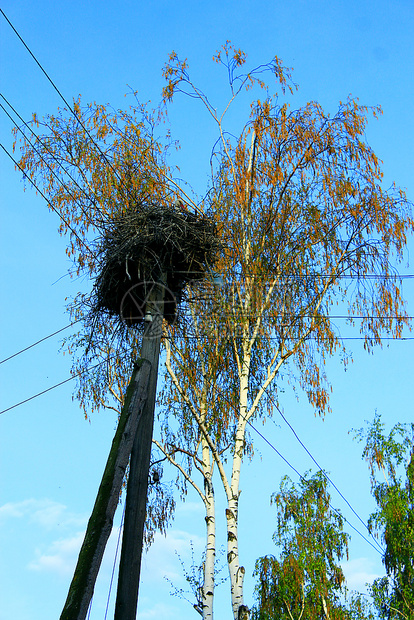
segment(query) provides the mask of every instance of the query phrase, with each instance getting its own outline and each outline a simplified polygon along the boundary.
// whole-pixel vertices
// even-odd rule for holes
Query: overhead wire
[[[23,45],[40,69],[54,89],[65,104],[75,119],[77,121],[88,136],[91,141],[97,148],[100,154],[104,159],[120,183],[123,185],[122,180],[117,171],[110,160],[102,150],[78,115],[59,89],[29,47],[12,23],[8,18],[3,10],[0,8],[1,13],[7,22]],[[200,213],[200,211],[195,203],[192,203],[196,210]],[[124,186],[125,191],[129,194],[129,188]],[[168,180],[178,187],[178,185],[171,179]]]
[[[2,143],[0,146],[3,149],[13,162],[21,171],[23,174],[48,203],[50,207],[54,210],[64,223],[92,255],[94,254],[87,244],[83,241],[72,227],[68,223],[62,215],[55,209],[53,205],[21,167],[19,164],[7,150]],[[42,338],[34,343],[15,353],[0,361],[1,364],[17,356],[48,339],[70,327],[81,320],[81,318],[52,333]],[[23,122],[27,125],[3,95],[0,92],[0,95]],[[0,102],[0,106],[15,125],[19,129],[17,125],[2,104]],[[58,179],[61,184],[65,187],[62,181]],[[53,170],[50,171],[56,176]],[[74,180],[69,173],[70,178]]]
[[[5,409],[0,411],[0,415],[7,412],[36,398],[47,393],[48,392],[67,383],[72,380],[78,376],[83,373],[79,373],[76,375],[74,375],[48,388],[40,392],[9,407]],[[102,364],[103,362],[99,363]]]
[[[22,173],[29,181],[36,190],[44,199],[48,203],[51,208],[61,219],[65,225],[75,236],[78,240],[87,250],[93,257],[96,254],[91,250],[87,244],[70,225],[64,217],[56,208],[53,204],[45,195],[42,191],[24,170],[14,157],[11,154],[1,142],[0,146],[9,157],[20,170]]]
[[[79,184],[73,176],[67,171],[59,160],[41,139],[21,116],[1,92],[0,96],[24,125],[32,134],[41,145],[51,156],[58,165],[84,195],[88,201],[92,201],[90,196],[86,192]],[[65,190],[70,191],[64,183],[45,160],[31,141],[2,104],[0,102],[0,106],[4,112],[12,122],[16,128],[40,157],[49,170],[62,186]],[[97,220],[91,221],[90,214],[86,213],[82,205],[80,205],[81,211],[93,225],[99,229],[99,225],[95,222]],[[95,207],[103,219],[103,214],[95,202]],[[96,195],[94,193],[94,199],[96,199]],[[72,197],[75,201],[75,198],[72,194]]]
[[[67,329],[76,323],[83,319],[79,319],[71,323],[48,335],[20,350],[7,357],[0,361],[0,365],[16,357],[30,349],[40,344],[44,341],[50,338]],[[414,340],[414,337],[384,337],[380,339],[382,340],[405,341]],[[339,339],[342,341],[358,341],[365,340],[365,337],[360,336],[358,337],[343,337]],[[184,335],[183,338],[191,339],[192,338],[197,338],[197,336]],[[272,340],[278,339],[275,337],[268,338]],[[336,318],[350,318],[348,317],[333,317]],[[414,317],[407,317],[410,319],[414,318]],[[325,317],[328,318],[333,318],[331,317]]]
[[[290,462],[272,443],[269,439],[254,426],[251,421],[241,414],[240,415],[253,430],[258,434],[287,465],[291,470],[295,472],[301,481],[308,482],[306,479]],[[372,535],[371,536],[377,546],[376,546],[346,518],[339,510],[334,507],[329,500],[329,507],[337,514],[365,541],[378,553],[382,555],[384,551],[380,546]],[[365,528],[369,530],[366,524],[352,508],[351,504],[350,504],[339,490],[326,475],[325,471],[315,462],[318,467],[328,480],[334,487],[354,513],[361,521]],[[219,392],[226,402],[233,408],[234,406],[229,400],[223,392]]]
[[[248,424],[278,455],[299,477],[302,482],[308,482],[304,476],[287,460],[267,438],[248,420],[247,421]],[[378,547],[376,546],[363,534],[353,525],[350,522],[344,515],[329,502],[330,508],[344,520],[348,525],[378,553],[382,556],[383,551],[377,542]]]
[[[45,163],[49,171],[65,190],[69,192],[69,190],[63,181],[59,177],[53,169],[47,164],[37,148],[32,143],[26,136],[21,128],[19,128],[12,118],[7,112],[2,104],[0,102],[0,107],[4,110],[7,115],[12,121],[17,129],[20,131],[32,148],[39,156],[41,160]],[[96,222],[92,222],[89,214],[87,214],[82,206],[80,206],[82,212],[93,226],[96,226],[99,230],[99,227]],[[55,209],[56,212],[62,217],[61,213]],[[75,198],[72,193],[72,198],[75,202]],[[20,171],[24,171],[23,170],[19,164]],[[26,178],[29,178],[26,173]],[[48,200],[49,204],[52,203]]]
[[[394,336],[396,337],[381,337],[381,342],[395,341],[397,342],[410,341],[414,340],[414,337]],[[362,336],[356,337],[345,337],[337,338],[341,341],[367,341],[374,340],[374,338],[366,338]],[[325,342],[330,342],[331,340],[327,338],[307,337],[303,339],[306,342],[312,341],[316,341],[320,343]],[[184,335],[180,337],[188,340],[196,340],[201,336],[193,335]],[[280,339],[276,336],[266,336],[267,340],[272,341],[277,341]],[[214,341],[216,340],[216,336],[202,335],[207,340]],[[300,336],[294,338],[290,338],[290,341],[301,340]],[[237,338],[236,334],[234,337]]]
[[[389,280],[395,280],[414,279],[414,274],[398,274],[400,273],[391,274],[371,273],[354,275],[342,273],[335,275],[335,279],[360,280],[382,279]],[[333,274],[313,273],[304,273],[300,274],[283,272],[281,276],[277,278],[279,281],[284,278],[304,280],[305,279],[314,279],[318,278],[325,279],[333,278]],[[255,276],[255,278],[266,276],[263,281],[272,280],[270,267],[266,273],[261,273],[256,270],[254,271],[244,271],[241,273],[234,272],[236,276],[241,277]],[[208,284],[218,289],[229,284],[225,282],[214,282],[216,277],[220,279],[221,274],[213,271],[211,276],[213,281]],[[192,271],[196,274],[205,274],[205,271]],[[260,286],[262,281],[257,279],[254,283]],[[187,272],[177,270],[178,274]],[[197,284],[199,284],[199,279],[196,280]]]
[[[23,400],[5,409],[0,411],[0,415],[9,411],[28,402],[37,398],[71,381],[76,378],[85,374],[89,374],[93,370],[104,364],[108,363],[108,361],[117,357],[117,355],[114,355],[94,365],[87,369],[75,373],[68,378],[50,387],[35,394],[30,397]]]
[[[106,162],[122,185],[123,185],[122,180],[111,162],[95,140],[85,125],[51,78],[31,50],[17,30],[8,18],[3,10],[0,8],[1,13],[7,22],[43,73],[52,86],[65,104],[76,120],[88,136],[91,141],[97,148],[100,154]],[[3,149],[30,182],[48,203],[55,212],[57,212],[53,205],[25,172],[15,159],[11,155],[3,145],[0,145]],[[79,236],[66,221],[61,214],[58,213],[64,223],[87,248],[86,244],[81,240]],[[125,188],[128,194],[129,192],[126,186]],[[3,95],[3,99],[6,100]]]
[[[27,351],[43,342],[52,337],[58,334],[72,326],[81,321],[83,319],[79,319],[74,321],[63,327],[44,337],[40,339],[28,346],[7,357],[0,361],[0,365]]]
[[[353,513],[367,530],[369,534],[376,544],[378,544],[368,527],[366,523],[349,502],[336,485],[326,471],[318,462],[306,446],[299,437],[295,430],[291,424],[287,419],[277,404],[274,400],[271,394],[268,393],[268,396],[277,411],[286,424],[290,429],[296,439],[306,452],[327,480],[337,492]],[[378,546],[382,553],[384,550],[378,545]]]
[[[0,365],[36,346],[42,343],[42,342],[67,329],[83,319],[79,319],[46,336],[9,356],[0,361]],[[382,337],[381,340],[404,341],[414,340],[414,337],[406,337]],[[341,337],[340,341],[357,341],[366,340],[362,335],[357,337]],[[362,317],[328,316],[324,317],[325,318],[348,318],[353,319]],[[182,338],[187,339],[197,338],[199,336],[193,335],[183,335]],[[270,340],[277,340],[277,337],[269,337]],[[406,317],[409,319],[413,319],[414,317]],[[312,340],[312,338],[308,338],[307,340]],[[383,318],[389,318],[388,316]],[[319,342],[322,339],[318,339]]]
[[[314,315],[312,314],[303,314],[291,312],[282,314],[269,313],[264,313],[265,318],[280,319],[290,319],[294,318],[299,319],[307,319],[311,318],[320,319],[331,319],[335,320],[339,319],[350,320],[372,320],[381,319],[398,320],[402,321],[407,320],[413,320],[414,316],[381,315],[343,315],[321,314]],[[253,320],[258,318],[263,315],[252,312],[243,313],[243,318]],[[233,319],[235,314],[223,312],[218,315],[222,318],[228,318]],[[181,313],[181,316],[191,316],[191,313]]]
[[[327,480],[337,492],[353,513],[365,528],[377,546],[375,546],[336,509],[330,504],[331,508],[337,513],[341,515],[348,524],[367,542],[378,552],[383,555],[384,551],[370,531],[365,521],[360,516],[336,485],[324,469],[318,462],[299,437],[293,427],[289,422],[273,399],[272,395],[267,392],[267,394],[273,405],[292,432],[297,440]],[[242,416],[252,429],[267,442],[285,463],[299,476],[301,480],[307,481],[298,471],[273,445],[246,417]],[[233,407],[232,403],[224,395],[224,399]],[[222,397],[224,393],[220,392]]]
[[[120,542],[124,519],[125,517],[126,503],[125,501],[122,514],[121,523],[120,523],[118,536],[114,559],[111,576],[107,601],[104,619],[105,620],[107,619],[111,594],[113,583],[114,576],[116,565]]]
[[[344,521],[379,553],[383,555],[384,551],[372,535],[366,523],[359,515],[324,470],[299,438],[293,428],[288,422],[281,412],[279,408],[269,394],[268,395],[277,410],[293,432],[296,438],[325,477],[330,484],[331,484],[362,524],[367,530],[374,542],[376,546],[368,539],[354,526],[353,526],[345,516],[329,502],[331,509],[337,514],[344,519]],[[260,436],[297,475],[302,481],[307,482],[306,479],[272,443],[268,438],[263,435],[252,423],[251,420],[242,415],[240,412],[237,412],[254,431]],[[235,408],[233,404],[224,393],[225,392],[220,391],[221,397],[229,404],[231,408]]]
[[[93,143],[94,143],[101,155],[112,170],[119,181],[121,180],[116,170],[110,161],[100,147],[95,141],[90,133],[72,107],[51,78],[18,32],[1,8],[0,9],[1,13],[7,22],[31,56],[45,76],[67,107],[77,121]]]

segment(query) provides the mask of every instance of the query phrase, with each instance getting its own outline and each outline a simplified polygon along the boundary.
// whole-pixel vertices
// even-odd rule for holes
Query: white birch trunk
[[[326,600],[323,594],[322,595],[322,600],[323,608],[326,620],[330,620],[330,617],[326,602]]]
[[[247,421],[248,381],[250,369],[251,351],[249,340],[249,317],[247,322],[243,329],[243,352],[241,360],[238,360],[239,376],[239,417],[235,440],[235,447],[233,462],[230,491],[227,495],[228,505],[226,510],[227,530],[227,559],[231,583],[231,595],[234,620],[240,620],[248,615],[243,599],[243,591],[245,568],[239,563],[238,532],[238,515],[240,488],[240,474],[245,442],[245,430]],[[251,229],[251,207],[256,136],[254,129],[252,135],[247,175],[245,203],[246,211],[246,218],[243,224],[243,237],[242,242],[245,265],[249,264],[251,247],[250,241]],[[243,307],[243,314],[248,318],[250,311],[250,296],[247,284],[245,301],[239,300]]]
[[[213,620],[213,609],[215,578],[215,556],[216,552],[215,513],[214,491],[211,478],[211,471],[205,474],[204,490],[205,498],[204,502],[206,511],[205,522],[206,520],[206,534],[207,538],[205,564],[204,569],[203,594],[202,592],[203,600],[202,610],[203,612],[203,620]]]
[[[239,609],[243,604],[243,585],[245,569],[239,563],[238,536],[238,496],[229,500],[226,510],[227,526],[227,559],[231,585],[231,595],[233,615],[235,620],[238,620]]]
[[[248,364],[245,356],[244,360],[245,364],[240,379],[240,413],[238,427],[235,440],[235,451],[233,459],[232,475],[231,479],[230,492],[227,499],[228,503],[226,510],[227,530],[227,559],[230,577],[231,589],[232,608],[234,620],[239,620],[239,610],[244,609],[243,595],[243,591],[245,568],[240,565],[239,559],[238,536],[238,519],[240,474],[245,440],[245,432],[247,409],[248,379]]]

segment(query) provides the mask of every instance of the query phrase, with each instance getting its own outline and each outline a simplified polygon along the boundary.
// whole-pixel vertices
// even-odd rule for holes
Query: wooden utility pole
[[[151,367],[149,362],[144,360],[136,363],[133,372],[127,391],[123,408],[94,506],[92,514],[89,520],[87,529],[67,598],[60,620],[84,620],[87,614],[106,544],[112,529],[114,515],[119,502],[120,493],[140,416],[147,398]]]
[[[144,528],[146,509],[150,460],[153,430],[160,346],[162,331],[164,292],[163,285],[154,284],[146,301],[145,326],[140,357],[150,363],[151,368],[148,386],[148,396],[140,418],[131,454],[126,501],[125,516],[115,612],[114,620],[135,620],[136,618]]]

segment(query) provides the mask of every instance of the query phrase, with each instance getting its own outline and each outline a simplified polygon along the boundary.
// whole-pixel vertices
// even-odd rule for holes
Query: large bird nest
[[[189,281],[202,279],[214,263],[219,247],[216,226],[211,218],[189,212],[182,206],[161,206],[140,204],[121,213],[114,217],[101,241],[100,252],[101,268],[94,287],[94,312],[105,312],[113,316],[117,315],[129,325],[137,325],[144,319],[146,312],[146,301],[149,293],[154,284],[163,287],[164,294],[163,311],[164,318],[171,323],[175,321],[177,303],[181,300],[182,291]]]

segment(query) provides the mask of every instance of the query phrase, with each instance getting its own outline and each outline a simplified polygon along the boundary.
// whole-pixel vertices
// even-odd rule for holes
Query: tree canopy
[[[255,590],[257,603],[253,610],[253,620],[270,620],[276,618],[281,620],[320,619],[344,620],[372,618],[360,596],[347,596],[344,575],[339,561],[348,556],[348,535],[343,532],[343,519],[340,513],[331,507],[326,478],[321,471],[312,476],[308,475],[301,480],[298,489],[286,476],[282,481],[279,493],[272,495],[272,501],[277,507],[277,529],[273,537],[275,543],[280,549],[279,557],[269,556],[261,558],[256,562],[255,573],[258,580]]]
[[[401,618],[408,620],[414,617],[414,424],[395,424],[387,437],[384,432],[384,426],[378,413],[368,427],[357,432],[357,437],[366,442],[362,456],[367,460],[370,471],[372,492],[378,507],[371,516],[368,523],[370,530],[379,536],[385,547],[383,559],[386,575],[375,580],[370,590],[380,618],[386,620]],[[378,475],[385,480],[378,480]]]
[[[191,210],[208,214],[215,222],[222,249],[210,279],[186,285],[176,324],[164,326],[165,386],[161,399],[161,436],[154,439],[159,456],[175,466],[182,493],[191,484],[205,504],[207,536],[202,613],[204,618],[211,618],[214,591],[215,529],[214,487],[220,486],[226,498],[227,555],[234,619],[243,607],[243,565],[239,562],[238,525],[241,468],[244,457],[254,452],[247,425],[254,417],[269,415],[280,398],[280,379],[284,377],[303,390],[317,413],[324,415],[329,409],[330,382],[325,373],[325,360],[339,350],[346,360],[347,352],[332,311],[338,307],[352,325],[360,315],[359,329],[368,350],[379,344],[384,333],[398,338],[408,321],[396,266],[404,259],[407,237],[414,229],[410,203],[399,187],[383,189],[381,163],[364,138],[368,117],[380,115],[380,107],[368,108],[352,97],[341,103],[333,116],[313,101],[294,111],[286,98],[296,90],[289,71],[276,56],[269,64],[245,72],[246,55],[227,42],[213,59],[226,70],[230,98],[220,111],[190,76],[188,64],[172,52],[163,70],[166,84],[160,109],[152,111],[137,100],[128,111],[74,101],[74,107],[41,120],[33,117],[32,135],[24,137],[20,165],[25,174],[38,184],[61,219],[60,233],[69,235],[68,254],[75,262],[76,272],[98,278],[103,235],[119,213],[146,203],[169,205],[178,197]],[[86,414],[102,406],[120,407],[133,360],[138,355],[140,334],[117,319],[91,312],[91,291],[83,291],[68,304],[72,319],[80,321],[80,332],[65,345],[74,356],[73,372],[78,375],[77,397]],[[194,98],[214,124],[217,138],[211,151],[209,184],[199,195],[178,178],[178,170],[168,163],[173,142],[168,129],[162,135],[168,107],[181,93]],[[229,110],[241,101],[240,117],[246,91],[251,98],[238,134],[227,130]]]

